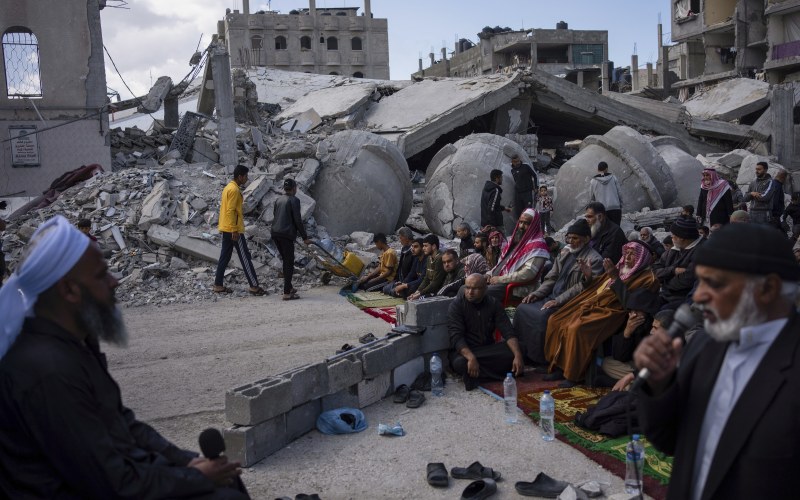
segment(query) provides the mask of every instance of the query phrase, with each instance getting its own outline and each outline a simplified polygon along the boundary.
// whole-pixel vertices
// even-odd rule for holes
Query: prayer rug
[[[518,406],[532,419],[537,422],[539,418],[539,400],[545,389],[550,389],[556,404],[556,423],[557,439],[569,444],[591,459],[621,478],[625,478],[625,451],[629,438],[625,436],[613,438],[581,428],[574,423],[574,417],[579,412],[585,412],[589,406],[595,404],[599,398],[611,390],[607,388],[592,388],[581,386],[565,389],[557,389],[558,382],[546,382],[542,380],[543,375],[528,371],[524,378],[518,379]],[[657,451],[643,438],[645,447],[644,488],[645,493],[656,499],[665,498],[672,466],[672,458]],[[503,393],[502,382],[497,381],[481,384],[484,388],[501,397]]]
[[[363,311],[377,318],[381,319],[394,326],[396,323],[396,307],[392,306],[393,307],[380,307],[376,308],[374,307],[364,308]]]

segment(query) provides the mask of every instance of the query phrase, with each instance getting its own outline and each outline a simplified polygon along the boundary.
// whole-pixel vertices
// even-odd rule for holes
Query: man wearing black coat
[[[666,254],[664,259],[657,262],[653,265],[653,270],[661,282],[660,294],[662,305],[671,309],[676,309],[681,303],[685,302],[695,283],[695,259],[696,253],[705,240],[701,237],[695,220],[691,218],[680,218],[671,224],[670,229],[674,246],[674,250]]]
[[[501,204],[502,190],[502,180],[503,174],[501,170],[495,169],[490,172],[490,180],[486,181],[481,196],[481,221],[480,223],[482,228],[488,226],[499,228],[503,228],[503,211],[510,212],[511,207],[505,207]]]
[[[593,202],[586,205],[584,217],[590,226],[592,238],[590,242],[591,247],[603,257],[609,259],[616,264],[622,256],[622,246],[628,242],[627,238],[621,228],[607,217],[605,206],[599,202]]]

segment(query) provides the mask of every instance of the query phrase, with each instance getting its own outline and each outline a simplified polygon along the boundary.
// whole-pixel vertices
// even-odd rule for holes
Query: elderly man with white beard
[[[599,202],[591,202],[585,208],[584,218],[588,223],[591,229],[591,246],[596,251],[604,258],[609,258],[612,262],[616,262],[622,257],[622,248],[628,241],[627,237],[620,227],[607,217],[605,206]]]
[[[195,453],[177,448],[146,424],[137,420],[131,410],[122,405],[120,389],[108,371],[105,355],[100,352],[98,340],[124,346],[125,330],[113,293],[119,282],[110,274],[99,247],[61,216],[55,216],[34,232],[24,260],[0,292],[0,496],[7,498],[83,498],[87,499],[142,498],[249,499],[239,478],[239,463],[228,462],[224,456],[214,459],[199,458]]]
[[[552,268],[545,277],[541,285],[523,299],[523,303],[517,307],[514,317],[513,324],[525,356],[537,367],[546,373],[547,361],[544,356],[544,338],[548,319],[562,305],[581,292],[585,284],[603,272],[602,256],[588,245],[591,234],[589,224],[583,219],[578,219],[567,231],[566,240],[568,244],[556,259]]]
[[[722,499],[793,498],[797,496],[796,475],[800,467],[800,429],[798,411],[800,388],[800,321],[795,305],[800,271],[785,235],[766,225],[726,225],[698,250],[695,261],[698,286],[693,295],[694,303],[704,312],[704,328],[712,339],[678,369],[683,343],[664,334],[652,335],[643,340],[634,355],[636,366],[651,371],[639,400],[643,430],[650,442],[660,451],[674,456],[668,499]]]

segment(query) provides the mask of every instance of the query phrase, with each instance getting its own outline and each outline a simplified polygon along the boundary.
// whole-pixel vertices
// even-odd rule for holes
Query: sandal
[[[449,478],[448,473],[443,463],[427,463],[427,481],[429,485],[436,487],[447,487],[449,484]]]
[[[214,293],[228,294],[233,293],[233,289],[224,286],[218,287],[215,285],[212,289]]]
[[[424,394],[420,391],[416,390],[411,390],[409,393],[409,397],[406,403],[406,408],[419,408],[423,404],[426,398]]]
[[[251,288],[249,289],[249,293],[254,296],[264,296],[268,295],[268,292],[261,287],[259,286],[260,287],[255,287],[255,289]]]
[[[450,472],[453,478],[460,479],[471,479],[475,480],[482,479],[491,479],[495,481],[499,480],[501,478],[501,474],[488,467],[484,467],[479,461],[476,461],[466,468],[460,467],[453,467]]]
[[[355,349],[355,347],[349,344],[344,344],[341,348],[336,351],[336,354],[341,354],[351,350]]]
[[[395,390],[393,398],[393,403],[405,403],[409,400],[410,388],[406,384],[402,384]]]
[[[288,293],[290,294],[285,294],[283,295],[282,300],[286,301],[287,300],[295,300],[300,299],[300,296],[295,293]]]
[[[367,333],[367,334],[360,336],[358,339],[361,344],[366,344],[374,341],[377,340],[373,333]]]

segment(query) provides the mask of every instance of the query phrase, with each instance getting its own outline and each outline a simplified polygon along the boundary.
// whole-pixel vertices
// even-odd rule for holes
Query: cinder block
[[[357,386],[354,385],[322,398],[321,397],[322,411],[326,411],[346,407],[355,408],[359,407],[359,400]]]
[[[362,369],[362,361],[354,358],[347,357],[328,364],[328,393],[334,393],[358,383],[363,378]]]
[[[390,393],[392,389],[391,384],[391,371],[387,371],[370,379],[365,379],[358,383],[356,387],[358,398],[358,408],[363,408],[379,401]]]
[[[453,298],[447,297],[433,297],[431,298],[413,301],[408,301],[404,320],[406,325],[415,326],[426,326],[445,324],[447,321],[447,315],[449,306]]]
[[[425,360],[422,356],[418,356],[394,369],[392,374],[393,390],[404,384],[410,386],[415,380],[417,376],[425,370]]]
[[[287,441],[291,442],[315,428],[316,421],[321,412],[321,402],[318,398],[295,408],[286,414],[286,431]]]
[[[362,356],[362,360],[364,377],[371,377],[387,371],[391,371],[397,364],[394,359],[395,350],[394,345],[388,342],[378,344],[374,347],[364,352]]]
[[[244,467],[249,467],[286,446],[288,442],[286,428],[286,413],[254,426],[234,426],[223,431],[226,447],[226,455],[233,461],[240,461]]]
[[[311,400],[319,398],[329,393],[328,365],[324,362],[307,365],[291,370],[278,375],[291,381],[292,407],[299,406]]]
[[[279,377],[271,377],[227,391],[225,399],[225,408],[226,418],[229,422],[239,425],[254,425],[286,412],[292,408],[292,383],[287,379]]]
[[[421,336],[413,335],[402,335],[400,336],[389,340],[389,343],[393,345],[394,349],[394,365],[397,366],[419,356],[423,353],[422,346],[422,340]]]
[[[440,356],[445,356],[446,352],[450,347],[450,339],[447,324],[440,324],[442,325],[428,326],[426,329],[421,338],[422,342],[422,353],[426,354],[434,352],[439,352]]]

